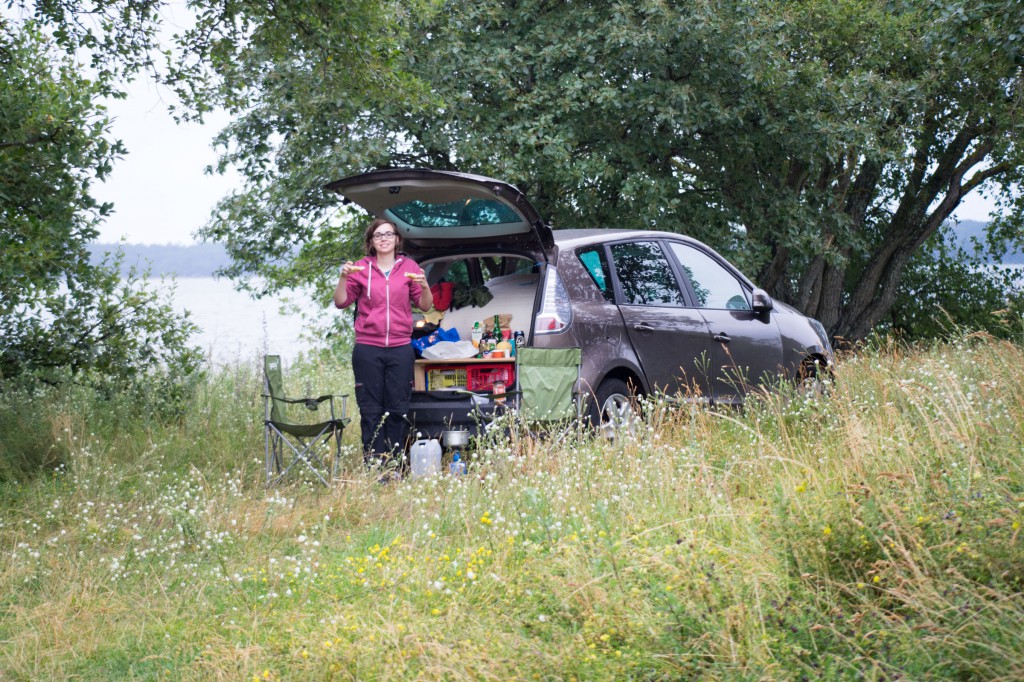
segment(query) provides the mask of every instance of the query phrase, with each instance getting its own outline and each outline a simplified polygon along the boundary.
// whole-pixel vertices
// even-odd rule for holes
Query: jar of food
[[[495,403],[504,403],[505,383],[500,380],[493,382],[491,389]]]

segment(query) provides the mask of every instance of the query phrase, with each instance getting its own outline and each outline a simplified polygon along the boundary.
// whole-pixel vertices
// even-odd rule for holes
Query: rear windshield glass
[[[429,203],[418,200],[390,208],[392,213],[407,224],[418,227],[446,227],[516,223],[521,222],[519,215],[507,206],[496,201],[487,199],[467,199],[442,203]]]

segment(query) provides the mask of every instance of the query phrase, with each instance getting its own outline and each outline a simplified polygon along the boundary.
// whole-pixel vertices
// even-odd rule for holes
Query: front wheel
[[[635,408],[634,394],[624,381],[614,378],[608,378],[601,383],[595,395],[595,404],[590,407],[590,418],[591,424],[595,425],[600,435],[610,441],[615,441],[625,435],[632,435],[636,430],[640,418]]]
[[[823,397],[829,395],[834,384],[834,375],[832,369],[816,358],[809,357],[804,359],[799,371],[796,384],[798,393],[806,397]]]

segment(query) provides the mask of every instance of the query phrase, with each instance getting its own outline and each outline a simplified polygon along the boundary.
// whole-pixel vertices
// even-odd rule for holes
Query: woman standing
[[[411,345],[412,305],[426,311],[433,305],[433,299],[424,274],[415,262],[400,254],[401,238],[392,222],[378,218],[366,230],[364,243],[365,257],[354,263],[347,260],[342,266],[333,301],[338,309],[356,303],[355,346],[352,357],[356,400],[359,408],[364,458],[367,464],[378,464],[404,447],[408,426],[406,419],[413,383],[414,350]]]

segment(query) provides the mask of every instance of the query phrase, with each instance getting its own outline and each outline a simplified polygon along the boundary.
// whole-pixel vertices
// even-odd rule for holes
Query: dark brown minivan
[[[445,313],[439,327],[457,330],[461,339],[469,339],[474,323],[502,315],[510,329],[523,333],[528,346],[582,348],[581,386],[590,418],[610,433],[632,417],[632,396],[660,393],[675,399],[725,404],[741,402],[746,392],[784,377],[794,379],[831,367],[834,356],[822,325],[775,301],[707,245],[674,232],[597,229],[552,231],[518,188],[483,176],[422,169],[386,169],[341,179],[326,186],[375,216],[389,219],[401,234],[405,253],[420,264],[432,285],[445,280],[467,292],[485,288],[491,299],[483,306],[467,305]],[[510,378],[508,361],[478,362],[459,374],[451,369],[459,365],[439,360],[418,360],[409,418],[425,438],[453,428],[476,429],[474,411],[489,407],[454,387],[486,390],[491,379]]]

